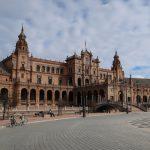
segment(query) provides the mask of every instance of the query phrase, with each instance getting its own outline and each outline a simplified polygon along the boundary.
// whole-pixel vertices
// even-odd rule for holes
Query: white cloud
[[[102,67],[110,67],[113,59],[114,52],[118,50],[122,63],[122,65],[127,75],[131,73],[135,76],[137,74],[141,76],[149,77],[149,71],[145,69],[139,71],[131,69],[135,66],[148,66],[150,58],[149,52],[150,46],[150,5],[148,0],[110,0],[106,3],[102,3],[102,0],[81,0],[83,1],[75,0],[53,0],[14,0],[12,4],[11,0],[0,0],[0,22],[1,20],[0,29],[0,58],[8,56],[14,48],[22,23],[24,24],[25,31],[29,45],[30,51],[34,56],[50,59],[59,60],[65,60],[66,56],[71,54],[75,51],[79,53],[84,45],[84,40],[87,40],[87,46],[93,53],[95,57],[97,54],[102,61]]]

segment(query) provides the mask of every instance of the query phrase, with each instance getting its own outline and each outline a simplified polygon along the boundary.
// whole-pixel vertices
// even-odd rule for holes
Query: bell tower
[[[16,79],[17,81],[26,82],[28,81],[28,73],[30,69],[29,62],[29,56],[28,45],[26,39],[26,35],[24,33],[24,29],[22,25],[21,33],[18,36],[18,40],[16,44],[16,48],[14,54],[16,57]]]
[[[118,81],[120,81],[124,79],[124,71],[123,71],[119,57],[117,53],[117,50],[115,53],[113,62],[111,70],[114,72],[114,78]]]

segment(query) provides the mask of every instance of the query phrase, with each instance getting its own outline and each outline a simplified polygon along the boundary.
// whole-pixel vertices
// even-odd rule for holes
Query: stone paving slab
[[[50,121],[43,123],[40,122],[27,125],[20,127],[10,128],[6,128],[0,131],[0,150],[59,150],[150,150],[150,132],[145,131],[140,128],[136,128],[130,123],[132,122],[144,119],[145,118],[149,118],[150,113],[133,113],[127,114],[123,114],[118,114],[116,115],[112,114],[95,116],[84,118],[80,117],[73,119],[62,120],[56,121]],[[148,119],[144,120],[147,121]]]

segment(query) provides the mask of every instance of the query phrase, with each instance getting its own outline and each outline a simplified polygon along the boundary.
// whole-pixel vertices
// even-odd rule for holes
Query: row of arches
[[[86,103],[85,101],[86,105],[90,105],[93,103],[91,102],[98,103],[99,101],[103,101],[104,100],[106,96],[104,90],[102,89],[100,89],[100,91],[95,90],[92,92],[93,91],[88,91],[84,93],[84,94],[86,98]],[[77,104],[78,106],[82,105],[82,94],[83,93],[79,92],[77,94]]]
[[[138,104],[144,102],[142,103],[147,103],[150,99],[150,95],[149,97],[145,95],[141,96],[140,95],[136,95],[135,98],[136,103]],[[122,102],[124,101],[124,95],[122,91],[119,91],[119,96],[118,100]],[[129,102],[131,99],[130,97],[127,98]]]
[[[143,103],[141,102],[147,103],[150,99],[150,97],[149,97],[145,95],[144,95],[142,100],[142,96],[138,95],[136,97],[136,102],[139,103]]]
[[[53,98],[53,94],[52,90],[48,90],[46,93],[42,88],[39,92],[39,95],[36,94],[36,90],[35,89],[31,89],[30,92],[30,100],[32,101],[36,101],[38,95],[39,97],[39,101],[44,101],[45,99],[45,98],[49,101],[51,101]],[[67,101],[67,97],[69,102],[73,102],[73,93],[71,90],[68,94],[68,96],[66,91],[62,91],[62,93],[59,92],[61,91],[56,90],[54,94],[54,99],[55,101],[59,101],[59,100],[61,97],[63,101]],[[22,101],[26,101],[28,98],[28,90],[25,88],[24,87],[21,91],[21,99]]]

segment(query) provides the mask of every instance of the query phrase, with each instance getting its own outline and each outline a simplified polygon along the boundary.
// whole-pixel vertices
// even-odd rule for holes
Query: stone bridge
[[[102,112],[105,111],[113,110],[126,111],[127,106],[121,103],[122,102],[114,101],[105,101],[98,103],[95,108],[95,111],[101,112],[102,110]]]

